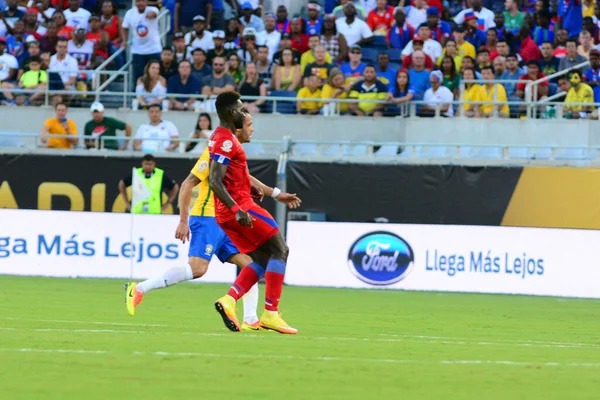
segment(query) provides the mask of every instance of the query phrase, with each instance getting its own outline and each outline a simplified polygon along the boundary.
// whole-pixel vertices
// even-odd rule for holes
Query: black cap
[[[536,60],[534,59],[529,60],[526,64],[527,66],[532,65],[537,65],[535,66],[540,67],[540,63]]]
[[[458,32],[465,32],[465,28],[463,24],[460,24],[456,26],[453,30],[453,31]]]
[[[175,33],[174,34],[174,39],[184,38],[185,36],[186,35],[182,32],[177,32]]]

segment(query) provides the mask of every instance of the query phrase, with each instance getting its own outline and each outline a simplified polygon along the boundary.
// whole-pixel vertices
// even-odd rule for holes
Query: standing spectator
[[[516,83],[519,79],[519,78],[525,74],[525,71],[521,68],[519,66],[518,60],[516,54],[509,54],[506,58],[507,65],[507,69],[500,79],[505,80],[515,81],[515,83],[504,83],[508,98],[511,101],[520,101],[520,98],[517,94],[517,87]]]
[[[58,31],[56,22],[52,21],[48,22],[46,35],[41,38],[39,42],[40,42],[40,50],[43,52],[47,52],[55,55],[56,50],[56,46],[58,39],[58,34],[57,36]]]
[[[275,30],[276,22],[275,18],[271,13],[265,17],[265,30],[261,36],[261,42],[268,48],[269,58],[269,62],[273,62],[273,58],[274,54],[278,51],[281,38],[281,33]]]
[[[353,2],[350,0],[340,0],[339,5],[334,8],[331,12],[337,20],[342,19],[345,14],[345,6],[349,3]],[[357,11],[357,15],[362,21],[366,20],[368,13],[362,5],[358,4],[357,0],[355,7]]]
[[[556,32],[555,39],[555,46],[554,55],[560,59],[566,56],[567,55],[566,44],[566,43],[568,39],[568,32],[564,29],[560,29]]]
[[[501,84],[493,83],[494,73],[491,66],[486,66],[481,69],[481,73],[484,81],[484,83],[480,88],[478,101],[497,102],[504,103],[499,105],[489,104],[482,104],[479,108],[481,117],[486,118],[492,117],[494,113],[494,109],[497,109],[497,115],[502,118],[508,118],[510,114],[508,105],[508,101],[505,89]]]
[[[12,55],[16,57],[19,62],[26,58],[27,56],[24,33],[24,25],[23,21],[16,21],[14,25],[12,34],[6,39],[7,51]]]
[[[439,11],[436,7],[432,6],[427,9],[427,23],[432,33],[432,38],[443,46],[448,38],[452,35],[452,30],[451,26],[448,22],[440,20]]]
[[[390,57],[386,52],[380,52],[378,55],[377,63],[376,67],[377,79],[389,88],[392,86],[396,78],[397,70],[389,67]]]
[[[149,123],[142,124],[137,130],[133,146],[135,151],[142,151],[146,153],[161,152],[171,152],[177,149],[179,134],[175,125],[171,122],[162,118],[162,111],[160,105],[154,104],[149,107],[148,111]]]
[[[174,59],[176,63],[177,63],[185,59],[190,60],[191,58],[191,47],[187,46],[185,40],[185,35],[181,32],[175,32],[173,36],[173,41],[172,41],[174,52],[175,57]]]
[[[560,60],[555,56],[553,55],[554,49],[552,42],[544,42],[541,47],[541,51],[542,57],[540,61],[540,68],[542,72],[547,75],[551,75],[558,72]]]
[[[352,85],[358,80],[362,79],[364,71],[366,64],[361,62],[362,56],[362,50],[360,46],[356,45],[350,50],[349,57],[350,61],[341,65],[339,69],[342,72],[345,79],[344,84],[347,85]]]
[[[309,50],[309,46],[308,42],[310,36],[305,34],[302,22],[302,20],[298,18],[294,18],[290,24],[290,33],[292,42],[291,47],[296,50],[302,54]]]
[[[590,68],[586,70],[583,76],[583,81],[591,87],[593,88],[594,94],[594,102],[600,103],[600,51],[594,48],[590,53],[589,61],[590,63]]]
[[[104,116],[104,107],[102,103],[98,102],[94,102],[90,107],[90,111],[92,115],[92,120],[88,121],[85,126],[84,131],[85,136],[93,136],[95,139],[85,139],[85,145],[87,149],[96,148],[101,148],[113,150],[125,150],[129,144],[129,140],[124,140],[119,146],[119,141],[115,139],[110,139],[106,140],[106,138],[117,137],[116,130],[124,130],[127,137],[131,137],[132,131],[132,126],[120,120],[110,117]],[[105,139],[103,143],[101,139]]]
[[[600,28],[594,21],[595,16],[593,17],[584,17],[582,26],[584,31],[585,30],[589,32],[590,32],[593,40],[594,44],[599,44],[600,42]]]
[[[259,77],[265,84],[267,88],[271,88],[272,65],[269,61],[269,50],[266,46],[262,45],[258,46],[257,59],[256,66]]]
[[[568,74],[571,87],[568,91],[564,102],[565,104],[565,118],[572,119],[588,118],[588,114],[593,110],[594,104],[594,93],[592,88],[581,80],[581,73],[576,70]],[[584,105],[568,105],[571,103],[584,103]]]
[[[178,74],[170,78],[167,83],[167,94],[200,95],[202,88],[201,82],[191,75],[192,69],[192,64],[187,60],[182,60],[178,65]],[[170,97],[170,108],[174,110],[187,111],[194,111],[194,104],[198,99],[195,97]]]
[[[157,104],[162,104],[165,95],[167,91],[167,80],[160,74],[161,64],[157,60],[152,60],[146,65],[143,76],[139,78],[136,83],[137,104],[143,109],[147,109],[150,105]]]
[[[560,60],[559,67],[559,72],[569,68],[587,61],[587,58],[577,53],[577,42],[573,39],[568,39],[566,45],[567,55]],[[582,68],[578,69],[581,71]]]
[[[370,65],[364,69],[364,80],[355,83],[350,91],[349,98],[357,99],[357,102],[350,103],[349,108],[354,115],[363,116],[383,116],[382,112],[385,107],[385,103],[377,103],[365,102],[361,100],[386,100],[388,89],[386,85],[385,85],[377,79],[376,71],[374,66]]]
[[[302,76],[300,70],[300,66],[295,62],[292,50],[290,48],[283,50],[281,58],[282,58],[281,65],[276,65],[272,74],[272,84],[273,90],[280,90],[295,91],[300,85]]]
[[[267,84],[259,77],[256,65],[254,62],[248,62],[246,65],[244,77],[238,86],[238,91],[241,96],[258,96],[265,97],[267,94]],[[260,108],[266,100],[262,99],[260,100],[244,100],[243,105],[250,113],[260,113]]]
[[[99,64],[94,51],[94,43],[86,39],[87,33],[85,29],[81,27],[77,27],[75,30],[73,39],[68,42],[68,54],[77,60],[79,69],[80,71],[91,70],[96,68]]]
[[[440,69],[443,74],[443,80],[442,85],[446,87],[454,94],[454,98],[459,98],[460,75],[457,73],[454,61],[453,61],[452,57],[446,55],[442,58],[441,67]]]
[[[253,8],[250,2],[247,1],[242,4],[241,8],[242,12],[242,16],[239,20],[244,27],[249,27],[253,28],[257,32],[261,32],[265,30],[264,23],[258,16],[253,13]]]
[[[402,59],[402,66],[405,70],[411,68],[413,60],[412,58],[412,54],[417,51],[424,51],[424,43],[423,39],[416,34],[412,41],[407,46],[407,51],[409,45],[412,45],[412,50],[411,54],[407,55],[401,55]],[[434,64],[430,56],[426,54],[426,64],[425,62],[426,69],[431,70]]]
[[[212,5],[210,1],[202,0],[176,0],[174,14],[174,31],[188,33],[193,31],[196,27],[192,27],[196,24],[196,17],[202,17],[202,22],[208,19],[209,23],[211,18],[207,18],[207,6],[212,8]]]
[[[445,44],[444,49],[442,53],[442,58],[439,59],[438,60],[438,66],[441,66],[442,59],[444,56],[449,56],[454,62],[456,71],[461,71],[462,65],[462,56],[458,54],[456,41],[452,39],[448,39]]]
[[[51,57],[48,71],[58,73],[66,90],[74,90],[77,77],[78,64],[77,60],[68,54],[68,40],[59,37],[56,48],[56,54]]]
[[[315,62],[308,64],[305,69],[303,75],[306,79],[311,76],[316,76],[319,80],[319,87],[323,86],[327,81],[327,79],[329,72],[334,66],[326,61],[326,54],[324,46],[319,44],[314,49]]]
[[[311,63],[315,62],[316,59],[314,55],[314,50],[317,46],[322,45],[320,41],[320,35],[312,35],[309,39],[309,50],[302,54],[300,61],[300,65],[301,71],[303,74],[307,65]],[[331,63],[332,59],[329,53],[325,52],[325,59],[327,63]]]
[[[286,6],[280,5],[277,9],[276,16],[277,14],[277,20],[275,30],[282,34],[286,33],[290,33],[290,22],[288,19],[288,12]]]
[[[339,106],[339,113],[342,114],[347,113],[348,109],[348,103],[342,102],[337,105],[326,100],[334,98],[339,99],[345,99],[348,97],[349,87],[345,82],[344,74],[338,68],[333,68],[330,72],[327,85],[326,83],[321,92],[321,98],[323,101],[323,109],[328,111],[323,113],[327,115],[335,114]]]
[[[208,113],[202,112],[204,113],[200,113],[194,130],[190,135],[190,139],[209,139],[213,132],[211,117]],[[193,141],[187,143],[185,150],[187,152],[202,153],[206,146],[202,146],[199,142]]]
[[[319,87],[320,79],[316,76],[312,75],[305,78],[305,86],[298,91],[297,98],[302,99],[308,99],[297,101],[296,108],[298,114],[319,114],[322,104],[318,101],[321,97],[321,90]],[[306,101],[311,98],[313,101]]]
[[[123,36],[122,31],[123,20],[118,14],[119,8],[113,0],[104,0],[102,4],[101,11],[101,26],[103,30],[107,33],[110,41],[116,46],[120,46],[121,40]]]
[[[516,34],[521,28],[524,24],[524,14],[519,11],[518,4],[516,0],[505,0],[505,8],[504,15],[505,21],[504,25],[506,29]]]
[[[4,17],[3,22],[7,28],[12,28],[16,22],[22,19],[26,12],[18,8],[18,0],[6,0],[6,6],[3,11]]]
[[[199,48],[203,49],[206,54],[209,50],[214,49],[214,45],[213,36],[211,32],[206,31],[206,22],[205,18],[201,15],[196,15],[193,19],[193,30],[188,32],[185,36],[185,43],[190,49],[194,49]]]
[[[374,35],[387,36],[389,31],[391,28],[394,21],[394,8],[387,5],[387,0],[376,0],[377,7],[370,12],[369,13],[367,19],[367,23],[370,29],[373,31]]]
[[[308,18],[305,22],[306,26],[306,33],[310,35],[319,35],[322,29],[323,19],[319,17],[320,12],[321,8],[319,4],[315,1],[310,1],[307,6],[308,14]]]
[[[209,6],[207,2],[207,17],[209,25],[209,30],[217,30],[224,31],[225,27],[224,6],[224,0],[210,0],[210,6],[212,7],[211,18],[208,18],[209,12]]]
[[[327,52],[332,58],[335,63],[339,64],[345,62],[348,55],[348,46],[344,35],[337,32],[337,28],[335,22],[331,16],[325,16],[323,24],[323,28],[321,34],[321,44],[325,46]]]
[[[122,28],[122,45],[126,47],[130,28],[134,29],[131,52],[132,56],[133,76],[134,82],[142,75],[145,65],[151,60],[159,60],[161,51],[160,35],[157,16],[159,12],[158,8],[147,6],[147,0],[135,0],[136,7],[128,10],[124,18]]]
[[[507,69],[506,60],[506,58],[502,56],[499,56],[494,59],[492,64],[493,64],[495,79],[497,80],[501,80],[504,73]]]
[[[465,40],[466,33],[465,30],[465,26],[460,25],[455,27],[453,33],[456,42],[458,54],[462,57],[468,56],[474,59],[476,57],[476,53],[475,48],[472,44]]]
[[[160,75],[167,80],[173,76],[177,73],[177,65],[175,61],[175,56],[172,47],[166,47],[161,51],[160,64]]]
[[[356,8],[352,2],[345,3],[344,10],[345,18],[336,20],[336,27],[338,32],[344,35],[345,38],[349,47],[351,47],[356,44],[363,46],[373,42],[373,33],[367,24],[363,20],[356,18]],[[425,1],[423,0],[415,0],[418,1]]]
[[[391,111],[397,114],[400,110],[399,106],[403,103],[407,103],[414,99],[415,93],[414,89],[411,87],[409,75],[407,70],[402,69],[397,72],[395,80],[386,96],[386,100],[394,105]]]
[[[583,16],[581,0],[572,0],[568,1],[558,1],[558,15],[561,28],[567,30],[569,39],[576,39],[581,31],[582,29]]]
[[[241,49],[239,49],[237,53],[243,62],[255,61],[257,58],[257,50],[256,31],[252,28],[245,28],[243,34],[243,44]]]
[[[422,24],[427,22],[427,2],[424,0],[413,0],[413,6],[408,6],[404,7],[406,14],[406,19],[409,25],[416,27],[420,26]]]
[[[95,53],[97,59],[102,61],[106,60],[109,56],[108,52],[109,38],[108,34],[101,29],[100,16],[92,15],[89,20],[90,30],[87,34],[87,40],[91,41],[94,45]]]
[[[161,214],[166,213],[174,201],[179,189],[179,185],[168,177],[162,169],[156,168],[156,162],[154,157],[150,154],[145,154],[142,160],[142,167],[135,170],[135,179],[132,173],[121,180],[118,185],[120,194],[125,203],[127,210],[134,214]],[[132,198],[130,203],[128,198],[126,188],[132,186]],[[162,202],[162,192],[168,192],[168,200],[164,205]],[[135,184],[134,180],[139,181],[139,185]]]
[[[523,25],[519,31],[519,37],[521,40],[521,50],[520,54],[522,58],[526,63],[530,60],[535,60],[539,61],[541,58],[541,53],[538,47],[535,43],[531,38],[531,30],[528,25]]]
[[[66,19],[66,25],[74,28],[77,27],[83,27],[87,32],[88,28],[88,22],[91,15],[89,11],[85,9],[80,7],[80,0],[69,0],[69,9],[64,10],[64,15]]]
[[[394,12],[394,17],[395,23],[388,32],[387,40],[389,48],[400,49],[404,49],[406,46],[412,39],[415,33],[415,28],[406,22],[406,15],[404,9],[401,7],[397,7]]]
[[[225,38],[225,32],[221,30],[217,30],[213,32],[212,31],[213,37],[214,48],[208,51],[207,56],[207,62],[212,65],[212,60],[217,56],[221,56],[226,58],[231,52],[224,48]]]
[[[580,44],[578,47],[578,54],[582,55],[583,56],[587,59],[589,59],[589,54],[590,52],[593,48],[593,43],[592,38],[590,32],[583,30],[582,30],[579,36],[579,40]]]
[[[227,61],[227,70],[228,74],[232,76],[234,80],[235,86],[237,86],[243,77],[242,60],[238,54],[232,53],[229,57]]]
[[[525,89],[527,82],[531,81],[535,81],[542,78],[546,77],[546,75],[542,74],[539,67],[539,62],[535,60],[530,60],[527,64],[527,74],[520,77],[517,86],[517,95],[520,99],[524,99]],[[548,81],[544,81],[538,85],[538,98],[533,100],[539,100],[544,97],[548,96],[548,89],[549,85]]]
[[[494,58],[498,55],[496,48],[497,43],[498,39],[498,33],[496,29],[497,28],[491,28],[487,31],[486,36],[487,40],[486,44],[486,48],[489,50],[490,54],[490,58],[493,62]]]
[[[192,76],[196,78],[199,82],[203,82],[204,78],[212,73],[212,68],[206,62],[206,55],[203,49],[199,48],[195,48],[197,49],[192,50],[192,56],[193,60],[192,67]]]
[[[537,24],[533,30],[532,37],[537,46],[541,46],[545,42],[554,42],[554,24],[551,25],[551,15],[549,11],[544,10],[537,13]]]
[[[436,41],[431,38],[431,31],[427,24],[423,24],[418,28],[418,33],[413,40],[417,39],[418,41],[419,38],[423,40],[423,50],[427,55],[431,57],[432,61],[435,63],[442,54],[442,48],[440,44]],[[411,44],[410,42],[402,52],[402,55],[405,56],[412,54],[413,50],[412,42]]]
[[[431,87],[425,92],[423,101],[427,103],[420,108],[420,114],[424,116],[434,116],[436,107],[439,105],[440,115],[446,117],[452,117],[454,113],[452,104],[453,98],[453,93],[446,87],[442,86],[443,78],[442,72],[438,71],[432,71],[429,78]]]
[[[466,13],[464,17],[465,19],[465,40],[473,45],[475,49],[479,49],[486,44],[487,36],[482,30],[478,29],[476,16],[472,13]]]
[[[465,16],[470,13],[473,13],[475,16],[477,21],[476,26],[478,30],[485,31],[492,27],[496,27],[496,23],[494,21],[495,16],[492,11],[482,6],[482,0],[470,0],[471,8],[467,8],[458,13],[454,19],[455,24],[463,24],[466,20]]]
[[[206,77],[203,83],[202,94],[207,95],[217,95],[226,91],[233,91],[235,87],[235,83],[234,78],[230,75],[225,73],[225,58],[218,56],[213,59],[213,72],[210,76]]]
[[[228,50],[235,50],[239,48],[240,40],[240,34],[242,30],[243,32],[243,27],[237,19],[234,18],[227,21],[226,25],[225,34],[225,42],[224,47]]]
[[[429,71],[425,69],[425,54],[421,51],[416,51],[412,54],[413,60],[413,66],[408,70],[409,74],[410,81],[415,92],[415,100],[419,100],[423,99],[424,93],[429,87]]]
[[[57,35],[60,37],[70,39],[73,31],[73,27],[66,25],[66,19],[62,11],[56,11],[52,17],[52,21],[57,24]]]
[[[56,117],[47,119],[42,127],[40,139],[42,143],[49,148],[68,149],[78,144],[76,123],[72,120],[67,118],[67,114],[68,108],[66,104],[62,103],[57,103],[55,106],[55,111]],[[64,137],[58,137],[54,136],[50,137],[49,135],[63,135]]]

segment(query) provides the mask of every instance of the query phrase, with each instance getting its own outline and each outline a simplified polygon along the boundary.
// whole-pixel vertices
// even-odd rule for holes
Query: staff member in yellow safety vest
[[[147,154],[142,158],[142,167],[133,169],[132,174],[126,177],[119,182],[119,191],[126,204],[126,209],[135,214],[160,214],[167,210],[168,206],[172,204],[179,190],[179,186],[175,181],[168,178],[162,169],[156,168],[156,162],[154,156]],[[168,192],[169,196],[168,201],[162,205],[162,191]],[[126,188],[132,185],[132,200],[130,202],[127,196]]]

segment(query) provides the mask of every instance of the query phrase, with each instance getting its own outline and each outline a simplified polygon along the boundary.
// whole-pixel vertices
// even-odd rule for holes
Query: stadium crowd
[[[361,115],[378,116],[406,113],[405,105],[417,100],[424,101],[418,108],[419,115],[433,115],[436,105],[441,105],[442,115],[449,117],[460,114],[465,117],[516,116],[524,109],[509,103],[524,100],[525,84],[590,60],[589,65],[560,78],[541,83],[537,90],[538,100],[565,91],[565,118],[599,118],[595,102],[600,102],[600,6],[589,0],[562,0],[557,3],[546,0],[466,0],[462,1],[418,0],[327,0],[304,2],[297,16],[291,18],[285,5],[267,7],[262,0],[135,0],[122,19],[114,0],[0,0],[6,3],[0,16],[0,78],[4,91],[2,103],[9,105],[37,105],[44,99],[40,94],[14,95],[8,90],[18,88],[86,91],[89,87],[93,69],[126,43],[132,30],[131,54],[136,94],[134,108],[147,108],[155,104],[175,110],[211,111],[210,104],[193,95],[215,95],[228,90],[237,90],[244,96],[274,96],[300,99],[294,107],[278,106],[277,110],[284,113]],[[157,18],[161,7],[171,7],[174,19],[170,46],[162,47]],[[246,101],[246,106],[252,113],[267,112],[273,105],[261,99]],[[73,101],[76,96],[54,96],[53,103]],[[109,67],[116,69],[123,65],[124,58],[115,58]],[[353,99],[357,101],[333,104],[330,99]],[[466,101],[464,107],[451,106],[449,101]],[[470,102],[498,102],[502,104],[474,104]]]

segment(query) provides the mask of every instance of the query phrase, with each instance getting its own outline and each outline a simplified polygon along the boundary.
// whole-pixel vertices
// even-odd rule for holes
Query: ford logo
[[[383,231],[378,231],[366,234],[357,239],[351,247],[348,256],[348,262],[350,270],[356,277],[364,282],[375,285],[390,285],[399,281],[406,277],[412,269],[414,262],[414,254],[409,244],[400,237],[392,233]]]

